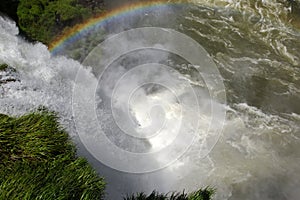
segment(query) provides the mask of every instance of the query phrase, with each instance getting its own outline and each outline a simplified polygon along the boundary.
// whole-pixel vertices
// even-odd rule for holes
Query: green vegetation
[[[89,165],[85,159],[76,157],[75,152],[75,148],[69,140],[66,132],[58,125],[56,114],[42,109],[37,112],[28,114],[18,118],[9,117],[0,113],[0,199],[81,199],[101,199],[104,194],[105,183]]]
[[[81,5],[78,0],[20,0],[17,10],[18,22],[21,29],[31,38],[42,42],[47,44],[63,31],[65,28],[73,26],[78,23],[90,17],[94,14],[103,10],[85,5],[86,6]]]
[[[201,189],[193,193],[189,194],[189,195],[183,192],[181,193],[161,194],[158,193],[154,191],[148,196],[143,193],[140,193],[133,195],[128,196],[123,199],[126,200],[211,200],[212,197],[215,191],[211,188],[204,188],[206,189]]]
[[[215,189],[206,187],[205,189],[200,189],[197,191],[192,193],[188,196],[188,200],[211,200],[213,195],[214,195],[215,191]]]
[[[0,71],[2,71],[6,70],[9,66],[6,64],[0,64]]]

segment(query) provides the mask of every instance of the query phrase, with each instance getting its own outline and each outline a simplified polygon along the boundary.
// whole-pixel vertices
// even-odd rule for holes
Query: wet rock
[[[3,84],[5,84],[11,82],[20,81],[19,78],[17,71],[12,67],[6,64],[0,64],[0,85]]]

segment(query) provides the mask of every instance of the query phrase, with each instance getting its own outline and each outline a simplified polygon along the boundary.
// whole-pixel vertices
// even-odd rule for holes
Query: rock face
[[[18,75],[15,69],[11,67],[6,64],[0,64],[0,85],[3,84],[7,84],[5,83],[19,81],[18,76]]]
[[[0,7],[0,14],[1,12],[5,14],[11,18],[15,21],[17,22],[18,17],[17,16],[17,8],[19,1],[20,0],[1,0]]]
[[[298,0],[289,0],[291,7],[291,13],[294,15],[300,16],[300,1]]]

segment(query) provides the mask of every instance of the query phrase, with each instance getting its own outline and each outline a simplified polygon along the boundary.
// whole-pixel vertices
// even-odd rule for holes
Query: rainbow
[[[140,2],[132,4],[126,5],[117,9],[115,9],[105,13],[98,16],[93,17],[84,22],[85,23],[78,24],[66,31],[58,37],[48,45],[50,52],[55,53],[59,48],[65,44],[71,43],[84,35],[84,32],[86,32],[91,28],[96,26],[100,26],[102,24],[107,22],[111,19],[115,17],[119,17],[126,16],[126,14],[136,11],[142,10],[146,8],[152,8],[169,5],[178,4],[182,4],[182,1],[172,1],[172,2],[164,0],[153,0],[155,1],[150,1]]]

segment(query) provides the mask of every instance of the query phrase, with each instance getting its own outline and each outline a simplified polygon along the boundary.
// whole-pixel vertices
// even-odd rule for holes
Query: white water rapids
[[[300,116],[293,108],[287,109],[279,101],[275,106],[273,96],[264,100],[265,107],[259,108],[254,106],[257,102],[246,95],[247,91],[240,82],[247,80],[251,89],[257,89],[253,85],[256,79],[248,79],[248,74],[255,74],[254,70],[265,73],[261,68],[254,68],[253,65],[268,66],[269,60],[263,57],[259,58],[261,54],[254,52],[250,45],[245,48],[249,50],[249,57],[238,58],[233,56],[245,50],[236,48],[233,34],[231,44],[227,43],[231,52],[224,52],[214,53],[218,45],[213,45],[212,49],[207,51],[215,56],[221,71],[224,67],[225,81],[230,82],[226,87],[228,94],[232,99],[228,105],[220,105],[227,111],[226,120],[223,131],[218,142],[210,153],[205,158],[201,158],[197,144],[190,149],[178,160],[162,170],[143,174],[133,174],[116,171],[100,163],[88,153],[79,140],[73,120],[72,98],[76,75],[79,70],[92,82],[98,82],[92,69],[85,67],[75,60],[62,56],[52,56],[45,45],[38,43],[28,43],[18,36],[18,29],[13,21],[0,17],[0,63],[5,63],[14,68],[16,72],[0,71],[0,80],[11,78],[17,80],[4,82],[0,86],[0,113],[12,115],[20,115],[33,110],[41,105],[59,113],[61,123],[78,145],[80,155],[86,156],[100,174],[105,176],[108,186],[108,198],[113,199],[120,198],[123,194],[142,191],[150,192],[154,189],[163,192],[178,190],[194,191],[200,187],[211,186],[216,188],[215,199],[222,200],[226,199],[235,200],[245,199],[250,200],[297,200],[300,196]],[[129,140],[123,139],[118,131],[114,132],[113,126],[109,120],[105,121],[106,101],[104,97],[117,95],[115,104],[113,108],[123,109],[124,87],[133,87],[137,84],[133,81],[126,85],[121,81],[113,84],[121,84],[118,91],[112,92],[109,84],[97,89],[99,96],[97,115],[102,117],[104,129],[112,132],[110,136],[118,145],[127,150],[143,151],[150,145],[153,151],[158,150],[169,141],[172,136],[168,131],[180,124],[181,109],[176,95],[159,87],[157,88],[144,86],[144,90],[137,89],[133,94],[132,99],[127,105],[132,117],[131,122],[140,134],[149,134],[147,127],[161,127],[162,122],[165,118],[174,120],[171,124],[166,123],[162,130],[167,133],[162,137],[156,137],[140,145],[131,144]],[[287,49],[283,44],[277,53],[293,64],[281,66],[277,60],[270,61],[284,72],[292,69],[293,83],[287,83],[283,76],[273,81],[286,84],[289,91],[284,89],[274,92],[283,93],[288,93],[298,97],[299,93],[299,69],[297,55],[288,52],[298,48]],[[205,105],[201,112],[196,114],[190,96],[184,96],[185,87],[179,80],[177,91],[183,90],[180,94],[190,106],[190,118],[197,116],[201,119],[200,127],[205,127],[211,115],[206,114]],[[124,69],[116,64],[118,70],[110,72],[105,84]],[[85,107],[77,112],[82,113],[82,120],[78,123],[86,123],[86,127],[90,126],[85,118]],[[135,72],[136,80],[142,79],[140,68]],[[85,84],[77,86],[86,88],[81,95],[90,94]],[[129,122],[121,121],[120,127],[126,129]],[[248,69],[239,72],[235,69],[238,65]],[[205,24],[204,20],[196,17],[197,24]],[[155,58],[164,59],[165,55],[155,54]],[[184,75],[180,78],[193,82],[189,77]],[[155,160],[149,160],[149,162],[161,162],[159,157]],[[239,102],[239,92],[244,92]],[[279,45],[274,41],[267,41],[274,45]],[[234,32],[238,32],[242,28],[238,27]],[[123,113],[115,113],[117,118]],[[221,38],[208,38],[217,41]],[[188,131],[189,126],[186,125],[184,130]],[[186,21],[190,20],[190,16],[186,16]],[[248,106],[248,102],[252,102],[252,106]],[[283,97],[277,97],[285,102]],[[129,83],[124,76],[125,83]],[[203,97],[203,104],[207,103]],[[195,33],[198,30],[189,30]],[[279,112],[283,109],[287,112]],[[252,51],[254,56],[250,55]]]

